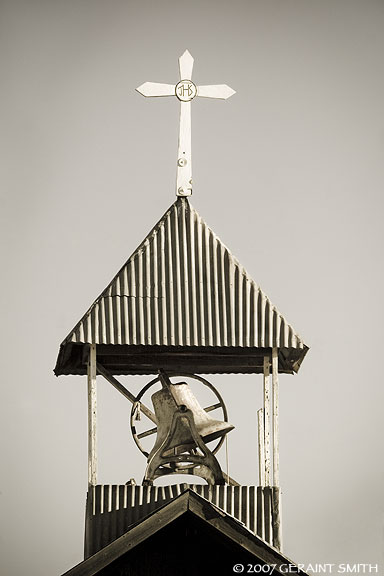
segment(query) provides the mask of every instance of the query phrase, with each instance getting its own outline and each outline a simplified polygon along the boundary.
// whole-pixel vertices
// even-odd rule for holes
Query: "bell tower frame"
[[[298,371],[308,349],[304,341],[193,207],[188,198],[192,194],[190,139],[190,100],[196,96],[226,99],[235,92],[226,85],[196,87],[191,80],[193,58],[186,52],[180,59],[180,73],[186,71],[187,75],[176,86],[145,83],[137,90],[147,96],[178,96],[181,108],[181,116],[177,171],[177,198],[60,345],[55,375],[86,375],[88,386],[88,489],[86,519],[85,554],[87,558],[120,536],[136,521],[188,489],[193,490],[246,525],[249,530],[279,550],[282,546],[279,459],[279,374],[293,374]],[[263,405],[257,412],[258,441],[255,447],[259,461],[259,485],[241,486],[231,478],[205,486],[181,484],[162,487],[131,482],[124,485],[99,485],[97,474],[97,375],[102,376],[157,427],[158,422],[154,411],[120,382],[119,376],[149,375],[156,378],[161,370],[171,376],[182,374],[261,374],[263,384]],[[197,446],[204,453],[204,443],[197,432],[193,411],[177,406],[171,432],[184,417]],[[176,454],[166,464],[172,466],[178,460]]]

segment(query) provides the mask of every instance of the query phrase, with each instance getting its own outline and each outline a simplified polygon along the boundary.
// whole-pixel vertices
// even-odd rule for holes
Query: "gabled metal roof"
[[[65,348],[71,344],[89,344],[137,347],[263,348],[295,349],[294,357],[297,369],[308,348],[298,334],[274,306],[262,290],[252,279],[244,268],[198,214],[187,199],[181,197],[176,200],[62,343],[61,354],[63,360]],[[60,354],[55,373],[72,373],[61,369]]]
[[[101,576],[113,573],[120,574],[155,574],[201,574],[228,573],[227,568],[232,572],[233,566],[242,566],[235,563],[239,560],[245,565],[267,565],[277,574],[285,574],[289,565],[298,576],[309,576],[302,569],[302,565],[297,565],[275,548],[248,530],[243,523],[191,490],[186,491],[130,526],[125,533],[79,564],[66,572],[63,576]],[[192,549],[198,549],[201,555],[192,554],[188,560],[186,551],[192,542]],[[159,571],[159,557],[163,560],[164,571]],[[135,562],[135,550],[138,550],[139,563]],[[157,535],[161,540],[157,546],[155,541]],[[137,572],[133,569],[138,565]]]

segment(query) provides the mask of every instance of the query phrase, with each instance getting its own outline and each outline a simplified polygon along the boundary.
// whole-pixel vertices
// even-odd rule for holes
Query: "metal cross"
[[[187,49],[179,59],[180,81],[175,85],[149,82],[145,82],[135,90],[146,97],[153,97],[176,96],[180,102],[180,119],[178,149],[177,172],[177,196],[188,196],[192,194],[191,138],[191,102],[196,96],[209,98],[222,99],[226,99],[233,95],[235,91],[225,84],[219,85],[213,85],[197,86],[191,81],[194,60]]]

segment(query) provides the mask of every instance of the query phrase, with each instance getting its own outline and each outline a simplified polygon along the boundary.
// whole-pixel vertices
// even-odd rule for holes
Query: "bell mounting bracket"
[[[208,448],[197,431],[192,411],[181,405],[175,412],[173,416],[172,423],[167,436],[154,454],[149,458],[143,482],[143,485],[152,485],[154,480],[161,476],[172,474],[193,474],[201,477],[206,480],[209,484],[222,485],[226,484],[219,464],[215,456]],[[178,454],[176,450],[170,446],[173,438],[177,433],[178,427],[182,424],[187,424],[190,430],[191,436],[202,454],[199,454],[196,449],[186,453]]]

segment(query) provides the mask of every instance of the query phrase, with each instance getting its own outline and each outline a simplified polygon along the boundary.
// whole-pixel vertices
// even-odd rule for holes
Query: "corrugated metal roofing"
[[[255,535],[239,520],[192,490],[188,490],[155,510],[129,527],[122,536],[116,538],[116,531],[112,542],[67,572],[62,576],[82,576],[137,573],[144,574],[213,574],[228,573],[228,566],[232,566],[240,559],[245,564],[252,566],[270,566],[270,573],[285,574],[288,565],[292,567],[292,571],[299,576],[309,576],[302,569],[265,540]],[[200,553],[187,556],[188,546]],[[164,559],[159,570],[159,558]],[[98,517],[103,519],[105,512]]]
[[[249,486],[209,485],[205,484],[198,485],[184,483],[164,486],[120,485],[99,485],[89,487],[86,511],[86,532],[85,539],[86,557],[91,556],[126,532],[130,527],[167,503],[189,490],[201,496],[222,510],[229,515],[243,523],[249,530],[270,544],[276,547],[276,543],[273,539],[272,505],[273,491],[278,491],[278,488]]]
[[[306,347],[300,336],[273,305],[265,294],[211,229],[206,224],[186,198],[178,198],[165,214],[76,326],[63,343],[80,343],[177,346],[256,347],[278,347],[302,349]]]

